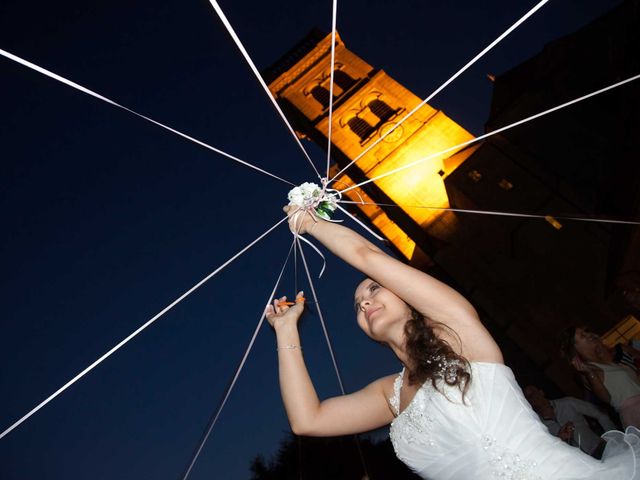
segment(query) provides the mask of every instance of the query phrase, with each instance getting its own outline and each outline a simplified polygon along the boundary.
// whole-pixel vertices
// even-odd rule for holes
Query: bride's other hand
[[[311,232],[317,223],[322,221],[324,221],[311,212],[306,211],[295,205],[288,205],[282,208],[287,213],[288,217],[289,227],[292,232],[302,235]]]
[[[284,296],[278,299],[274,299],[272,304],[268,305],[266,309],[266,316],[267,320],[272,327],[277,330],[279,328],[286,325],[296,325],[304,310],[304,301],[305,301],[302,290],[296,295],[296,299],[294,305],[286,305],[285,303],[288,297]]]

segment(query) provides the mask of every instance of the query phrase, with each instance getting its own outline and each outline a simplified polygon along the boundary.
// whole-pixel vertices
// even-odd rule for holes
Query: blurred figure
[[[565,397],[554,400],[547,399],[543,390],[532,385],[523,388],[525,396],[542,421],[547,427],[550,433],[572,445],[578,447],[586,453],[595,457],[599,458],[605,445],[604,441],[591,428],[584,415],[596,419],[605,432],[616,428],[609,416],[591,403],[571,397]]]
[[[561,349],[563,354],[583,377],[592,391],[599,399],[613,407],[619,414],[623,427],[631,426],[640,427],[640,380],[636,371],[627,361],[622,362],[623,358],[616,361],[615,349],[608,349],[597,335],[582,327],[570,327],[561,334]],[[623,351],[629,351],[627,346]]]

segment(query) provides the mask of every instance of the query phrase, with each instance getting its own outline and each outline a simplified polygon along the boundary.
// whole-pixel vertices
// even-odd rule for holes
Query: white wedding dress
[[[397,415],[390,428],[390,436],[398,457],[424,480],[491,480],[495,479],[514,480],[571,480],[575,479],[610,480],[640,480],[640,430],[630,426],[625,433],[616,431],[608,432],[603,436],[608,442],[602,461],[594,459],[550,434],[527,402],[510,369],[502,364],[474,362],[471,366],[471,381],[463,404],[459,388],[445,385],[437,392],[428,380],[419,390],[404,411],[399,412],[399,393],[402,385],[404,370],[395,382],[394,395],[390,400]]]

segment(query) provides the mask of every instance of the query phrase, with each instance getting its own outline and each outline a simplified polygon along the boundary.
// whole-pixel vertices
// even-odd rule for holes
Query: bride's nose
[[[364,300],[362,301],[361,301],[359,306],[362,311],[365,311],[367,307],[371,305],[371,301],[369,300]]]

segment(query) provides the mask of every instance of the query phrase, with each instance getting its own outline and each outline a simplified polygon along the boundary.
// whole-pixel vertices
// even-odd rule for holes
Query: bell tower
[[[359,194],[365,202],[387,203],[401,207],[354,206],[413,264],[422,269],[433,257],[435,266],[428,271],[458,288],[472,303],[498,343],[522,384],[533,383],[549,391],[580,396],[580,386],[574,383],[575,370],[560,356],[556,338],[565,327],[583,324],[600,333],[609,345],[640,335],[635,329],[640,307],[639,229],[620,225],[608,226],[559,218],[559,214],[579,218],[599,216],[637,220],[640,210],[640,174],[637,100],[640,87],[632,84],[483,140],[475,145],[364,185]],[[354,166],[345,171],[337,187],[349,186],[473,138],[443,113],[425,104],[388,138],[375,142],[422,101],[383,71],[374,68],[352,53],[339,38],[336,48],[336,81],[332,135],[332,156],[340,168],[367,151]],[[494,78],[492,101],[485,129],[489,132],[636,74],[639,54],[637,0],[623,3],[589,24],[546,45],[541,51]],[[289,114],[298,133],[325,148],[328,128],[329,77],[331,37],[314,31],[266,73],[271,90]],[[532,217],[483,215],[418,208],[411,205],[526,214]],[[347,193],[354,202],[361,200],[354,190]],[[625,45],[612,56],[610,45]]]
[[[421,103],[421,99],[381,70],[373,67],[345,47],[340,37],[336,33],[332,128],[332,156],[336,161],[333,174],[356,158],[361,157],[336,180],[335,188],[342,189],[430,155],[473,138],[471,134],[440,111],[426,104],[381,141],[375,143],[405,116]],[[453,216],[444,216],[441,209],[450,206],[443,179],[475,151],[476,147],[435,157],[416,166],[373,182],[346,194],[350,200],[394,204],[400,206],[357,205],[361,213],[408,259],[417,264],[428,264],[435,247],[433,236],[446,238],[446,230],[455,228]],[[292,121],[292,126],[300,136],[311,140],[326,148],[329,123],[331,60],[331,36],[313,31],[263,74],[272,93]]]

